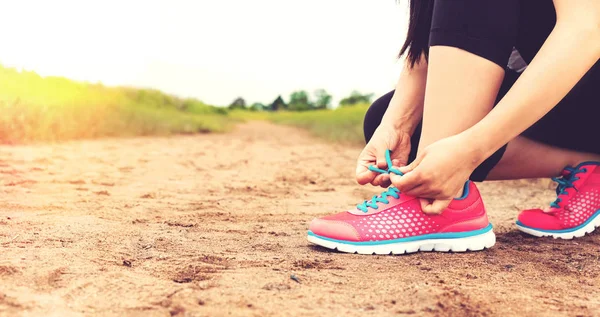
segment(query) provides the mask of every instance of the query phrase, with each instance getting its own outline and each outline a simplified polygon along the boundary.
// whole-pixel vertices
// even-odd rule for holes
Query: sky
[[[254,102],[270,103],[280,94],[286,99],[295,90],[313,91],[322,87],[333,95],[335,103],[353,90],[380,95],[392,89],[401,69],[396,56],[405,36],[407,1],[383,0],[168,0],[161,1],[115,0],[38,0],[0,1],[0,65],[35,71],[44,77],[50,75],[106,84],[156,88],[183,97],[194,97],[212,105],[227,105],[240,96],[250,104]]]

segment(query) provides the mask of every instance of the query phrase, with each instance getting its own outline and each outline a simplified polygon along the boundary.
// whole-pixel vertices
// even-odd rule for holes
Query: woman
[[[520,0],[412,0],[408,35],[400,55],[406,55],[405,68],[394,91],[377,100],[366,114],[364,127],[367,143],[358,160],[356,174],[359,183],[386,187],[393,184],[387,191],[347,212],[313,220],[309,233],[309,241],[342,251],[365,253],[400,253],[422,251],[456,251],[479,250],[493,246],[495,239],[476,186],[467,179],[478,181],[560,176],[556,199],[547,210],[525,210],[519,216],[517,228],[532,235],[566,238],[580,237],[600,225],[600,39],[600,0],[542,0],[538,1]],[[528,65],[524,72],[505,67],[516,55],[517,50]]]

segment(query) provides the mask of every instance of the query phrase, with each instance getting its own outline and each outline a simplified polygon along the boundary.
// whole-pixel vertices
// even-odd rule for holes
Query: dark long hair
[[[399,53],[399,57],[401,57],[405,54],[411,68],[420,60],[423,53],[428,60],[429,52],[429,35],[431,27],[434,0],[410,0],[410,17],[408,30],[406,39]]]

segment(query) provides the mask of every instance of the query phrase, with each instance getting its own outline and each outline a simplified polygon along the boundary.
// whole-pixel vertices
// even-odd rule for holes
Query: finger
[[[380,178],[379,179],[380,184],[383,184],[387,182],[390,182],[390,175],[388,174],[381,174],[376,178]]]
[[[379,186],[386,188],[390,186],[391,184],[390,178],[388,174],[382,174],[381,176],[380,174]]]
[[[414,170],[421,162],[425,156],[425,154],[424,153],[420,153],[415,159],[415,160],[406,166],[400,167],[400,171],[405,174],[406,174]]]
[[[426,214],[425,209],[428,205],[432,204],[432,203],[434,200],[424,198],[420,198],[419,200],[421,208],[421,210]]]
[[[381,181],[381,179],[379,175],[375,177],[371,182],[372,185],[377,187],[378,186],[380,185]]]
[[[368,171],[368,168],[359,163],[358,163],[356,167],[355,172],[356,177],[357,177],[367,171]]]
[[[423,212],[427,214],[439,214],[443,212],[448,206],[452,200],[451,199],[447,200],[435,200],[432,202],[428,200],[423,200],[422,198],[421,203],[421,207]]]
[[[436,197],[438,193],[434,190],[431,189],[430,186],[424,185],[420,185],[408,191],[404,191],[403,193],[407,194],[407,195],[415,197],[424,198]]]
[[[367,169],[363,171],[358,171],[358,168],[357,170],[356,178],[357,182],[361,185],[364,185],[370,183],[375,179],[378,174]]]
[[[396,150],[391,153],[392,165],[397,166],[403,166],[407,165],[408,153],[400,149]]]
[[[391,182],[388,178],[388,180],[382,182],[380,185],[382,188],[387,188],[391,186]]]
[[[387,163],[385,156],[385,152],[379,152],[381,153],[377,153],[376,162],[376,166],[381,169],[385,169],[384,170],[388,168]]]
[[[373,182],[370,183],[374,185],[375,186],[381,186],[383,187],[385,183],[389,182],[389,175],[385,174],[379,174],[374,178]]]
[[[357,181],[360,178],[359,175],[362,177],[373,178],[377,175],[369,170],[369,166],[373,165],[375,162],[375,158],[365,147],[359,156],[357,160],[355,173],[357,177]]]
[[[419,186],[424,184],[422,177],[420,172],[416,171],[405,174],[404,176],[392,174],[390,178],[393,185],[397,188],[402,192],[407,192]]]

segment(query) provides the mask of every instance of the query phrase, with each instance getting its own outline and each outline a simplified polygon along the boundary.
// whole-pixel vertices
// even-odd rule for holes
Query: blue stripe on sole
[[[367,246],[382,245],[410,242],[416,241],[436,239],[457,239],[471,237],[487,233],[493,229],[492,224],[488,224],[488,226],[484,228],[476,230],[470,231],[461,232],[439,233],[429,234],[417,236],[381,241],[370,241],[360,242],[340,240],[330,238],[322,236],[315,234],[311,231],[308,231],[308,235],[324,240],[347,245]]]
[[[532,230],[545,233],[552,233],[556,234],[565,233],[570,233],[575,232],[583,228],[593,221],[599,216],[600,216],[600,210],[598,210],[585,222],[582,224],[576,227],[567,229],[557,230],[551,230],[541,229],[533,227],[528,226],[519,221],[516,221],[516,225]]]

